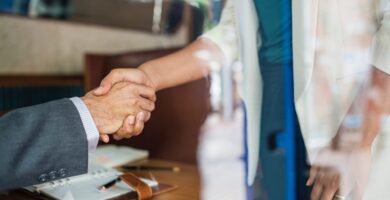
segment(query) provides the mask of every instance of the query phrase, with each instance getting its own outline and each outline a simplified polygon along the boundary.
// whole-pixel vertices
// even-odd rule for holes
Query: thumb
[[[94,90],[93,93],[94,95],[99,96],[107,94],[110,90],[111,88],[111,84],[103,83],[100,86]]]
[[[121,69],[113,69],[101,82],[99,87],[98,88],[94,90],[93,94],[97,96],[99,96],[107,94],[110,90],[112,86],[119,82],[125,81],[124,80],[127,74],[127,70]]]

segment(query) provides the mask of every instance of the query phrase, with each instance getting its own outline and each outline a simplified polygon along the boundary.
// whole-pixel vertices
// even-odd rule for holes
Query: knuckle
[[[136,96],[137,92],[137,90],[134,86],[134,85],[129,83],[129,86],[128,84],[126,88],[128,92],[129,97],[130,96]]]
[[[154,89],[150,88],[148,88],[148,92],[150,95],[151,96],[155,96],[155,92]]]
[[[134,85],[133,89],[133,93],[137,95],[139,95],[141,90],[137,85]]]
[[[138,106],[141,100],[138,98],[134,98],[133,102],[134,100],[134,105],[137,106]]]
[[[145,92],[147,95],[148,96],[151,98],[153,98],[154,94],[155,96],[153,89],[149,88],[145,88]]]
[[[132,98],[129,100],[129,104],[132,106],[134,106],[138,104],[138,99],[134,98]]]

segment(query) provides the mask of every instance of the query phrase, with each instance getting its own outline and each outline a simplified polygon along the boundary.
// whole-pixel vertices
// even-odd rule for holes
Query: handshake
[[[114,139],[118,140],[138,135],[143,131],[144,123],[150,119],[151,113],[154,110],[156,98],[155,91],[155,86],[145,72],[139,69],[114,69],[102,81],[100,86],[96,89],[86,94],[82,99],[86,105],[91,115],[100,134],[100,139],[104,142],[109,142],[109,134],[112,134]]]

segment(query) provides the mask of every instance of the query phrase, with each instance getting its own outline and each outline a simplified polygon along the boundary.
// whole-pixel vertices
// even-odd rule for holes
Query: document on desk
[[[90,161],[88,162],[95,162],[109,168],[116,167],[127,164],[127,163],[145,159],[149,156],[149,154],[147,150],[143,150],[125,146],[107,145],[103,145],[98,147],[96,151],[91,155],[90,156]]]
[[[36,191],[56,199],[67,200],[76,200],[80,199],[87,200],[93,200],[108,199],[120,196],[130,192],[135,191],[122,181],[120,181],[114,186],[106,190],[102,191],[98,188],[101,186],[111,181],[116,179],[122,173],[114,169],[105,167],[101,165],[95,164],[90,164],[88,174],[73,177],[59,180],[43,184],[33,186],[26,188],[28,190],[32,192]],[[151,187],[155,187],[159,184],[155,181],[147,179],[140,179]]]

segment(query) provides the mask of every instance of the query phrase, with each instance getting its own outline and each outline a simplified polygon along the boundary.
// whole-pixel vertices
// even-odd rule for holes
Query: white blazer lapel
[[[248,175],[247,180],[249,185],[252,185],[256,176],[259,159],[260,137],[260,118],[262,99],[262,83],[258,58],[257,52],[259,43],[258,37],[258,20],[253,0],[236,0],[235,5],[237,17],[237,28],[239,32],[240,52],[240,57],[243,67],[244,79],[240,90],[241,96],[242,96],[246,107],[247,121],[247,137],[246,137],[248,157]]]
[[[294,92],[296,105],[299,101],[299,100],[307,88],[311,78],[312,74],[315,56],[315,39],[317,28],[318,6],[318,0],[308,0],[304,1],[300,0],[293,0],[292,5],[293,31],[293,58],[294,80]]]

